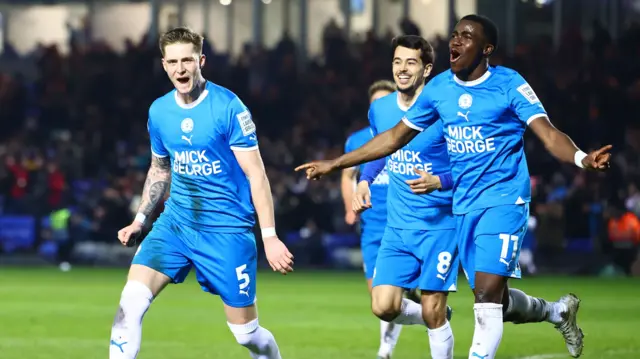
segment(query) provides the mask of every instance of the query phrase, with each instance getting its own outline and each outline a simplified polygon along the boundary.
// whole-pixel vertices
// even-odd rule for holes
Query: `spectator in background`
[[[50,208],[55,208],[59,207],[62,203],[63,197],[67,186],[66,184],[66,180],[64,175],[55,162],[49,162],[46,167],[47,175],[47,188],[48,192],[47,201]]]
[[[77,211],[72,215],[70,230],[78,239],[113,243],[116,229],[134,217],[128,206],[136,206],[150,156],[146,127],[148,105],[160,94],[168,90],[155,43],[149,47],[146,36],[126,42],[124,53],[117,53],[102,41],[91,41],[90,27],[84,25],[73,28],[71,54],[65,55],[52,46],[43,46],[19,61],[35,70],[33,74],[18,75],[0,71],[0,196],[6,198],[6,215],[49,216],[51,207],[71,194]],[[347,37],[337,21],[329,21],[323,34],[323,52],[302,66],[296,60],[297,45],[286,32],[276,48],[251,48],[240,57],[214,51],[216,44],[205,41],[205,53],[215,66],[205,67],[205,77],[236,92],[252,110],[258,128],[267,174],[271,180],[279,229],[284,233],[299,233],[304,227],[320,237],[328,233],[354,231],[340,220],[346,215],[340,205],[338,177],[311,184],[291,171],[295,164],[339,155],[347,133],[366,125],[368,102],[361,95],[373,80],[391,77],[388,64],[392,34],[369,31],[360,42],[357,37]],[[568,256],[566,243],[568,237],[591,238],[601,230],[602,243],[609,243],[603,205],[616,198],[625,199],[630,210],[640,216],[640,194],[637,187],[640,176],[640,128],[634,115],[640,111],[640,68],[637,63],[640,46],[640,26],[633,25],[621,32],[617,39],[610,36],[606,27],[594,23],[594,36],[589,42],[571,28],[556,51],[548,35],[517,44],[514,55],[498,51],[492,61],[518,70],[537,91],[555,125],[586,145],[598,139],[615,144],[613,170],[604,178],[588,178],[588,188],[575,179],[576,170],[561,165],[547,155],[539,141],[528,134],[525,143],[530,173],[540,180],[530,208],[536,220],[535,241],[536,262],[541,273],[550,254]],[[435,40],[437,54],[434,74],[449,68],[447,36]],[[399,26],[404,34],[420,34],[420,28],[408,19],[400,19]],[[317,241],[303,241],[307,251],[314,251]],[[5,48],[17,57],[10,43]]]
[[[29,174],[26,168],[21,161],[19,161],[15,156],[11,155],[6,157],[5,163],[9,173],[11,180],[10,179],[11,186],[8,199],[7,200],[7,212],[19,214],[24,212],[26,205],[27,190],[29,182]]]
[[[630,182],[627,189],[627,197],[625,203],[626,209],[634,214],[638,217],[640,217],[640,191],[637,184],[634,182]]]
[[[608,225],[608,232],[609,238],[612,248],[612,255],[614,264],[621,268],[626,275],[631,275],[631,266],[636,260],[638,252],[638,246],[640,243],[640,221],[636,215],[626,209],[624,205],[621,201],[617,201],[611,204],[610,213],[610,217]]]

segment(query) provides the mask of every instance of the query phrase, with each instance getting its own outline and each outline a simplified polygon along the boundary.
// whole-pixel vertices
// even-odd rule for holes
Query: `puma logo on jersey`
[[[468,115],[470,111],[465,112],[467,113],[463,113],[459,111],[457,112],[457,116],[463,117],[467,122],[469,122]]]
[[[248,291],[244,290],[239,290],[239,294],[242,295],[248,296],[246,297],[249,298],[249,294]]]
[[[187,142],[192,146],[192,144],[191,140],[193,136],[194,135],[192,135],[188,137],[187,137],[184,135],[182,135],[181,139],[186,141]]]

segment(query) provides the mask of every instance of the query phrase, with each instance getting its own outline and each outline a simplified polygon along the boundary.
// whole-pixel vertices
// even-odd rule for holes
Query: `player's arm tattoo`
[[[163,198],[170,184],[171,178],[171,165],[169,157],[162,157],[152,156],[151,165],[146,178],[143,190],[142,198],[138,212],[148,216],[151,214],[157,205]]]

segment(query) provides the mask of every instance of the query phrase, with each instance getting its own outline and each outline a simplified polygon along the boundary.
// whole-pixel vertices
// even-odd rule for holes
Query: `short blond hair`
[[[376,92],[381,91],[386,91],[390,93],[392,93],[396,91],[396,85],[394,82],[387,80],[380,80],[375,82],[369,87],[368,92],[369,100]]]
[[[166,32],[160,36],[159,43],[160,50],[164,58],[166,46],[173,44],[179,43],[188,44],[193,44],[195,52],[202,53],[204,37],[187,27],[177,27]]]

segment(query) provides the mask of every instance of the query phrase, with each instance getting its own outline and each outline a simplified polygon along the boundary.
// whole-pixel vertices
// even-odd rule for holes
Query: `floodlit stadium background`
[[[534,193],[531,226],[525,245],[534,255],[535,273],[514,285],[552,300],[571,290],[583,298],[580,320],[587,336],[583,358],[640,358],[636,331],[640,326],[640,282],[624,274],[640,275],[637,251],[639,236],[629,244],[616,241],[619,214],[640,215],[640,30],[640,1],[625,0],[305,0],[62,1],[0,0],[0,325],[0,358],[105,358],[109,331],[128,264],[135,249],[122,248],[115,239],[116,230],[132,221],[150,158],[146,122],[148,105],[171,87],[160,67],[157,33],[182,23],[205,34],[206,78],[234,90],[252,110],[274,195],[279,235],[295,254],[297,271],[286,278],[263,270],[259,282],[261,321],[275,333],[285,358],[373,358],[380,332],[377,320],[370,312],[358,246],[357,228],[345,226],[338,176],[309,183],[291,169],[308,160],[340,155],[347,134],[367,124],[367,87],[375,80],[391,77],[389,40],[398,33],[421,34],[436,46],[436,73],[448,68],[447,36],[456,18],[475,12],[491,17],[500,28],[500,48],[493,61],[519,70],[537,92],[555,125],[570,135],[585,150],[610,143],[615,146],[612,172],[602,176],[582,173],[573,167],[559,165],[534,137],[526,136],[526,146]],[[165,292],[147,316],[141,358],[246,358],[225,327],[219,300],[201,292],[193,279]],[[566,358],[562,338],[547,324],[516,326],[507,324],[499,358]],[[451,295],[457,358],[465,358],[473,330],[472,298],[461,275],[458,294]],[[405,328],[394,357],[428,357],[426,333],[419,328]]]

